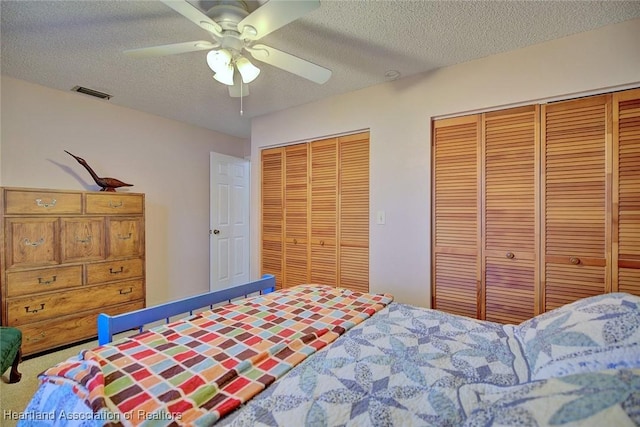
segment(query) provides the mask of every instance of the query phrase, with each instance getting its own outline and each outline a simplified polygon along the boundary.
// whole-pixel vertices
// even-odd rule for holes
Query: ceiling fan
[[[248,84],[259,75],[260,69],[251,63],[244,54],[245,51],[257,60],[284,70],[319,84],[325,83],[331,76],[332,72],[328,69],[293,55],[263,44],[255,44],[258,40],[270,33],[300,18],[320,6],[320,0],[270,0],[249,14],[246,2],[241,0],[219,0],[205,14],[185,0],[160,0],[166,5],[210,33],[213,41],[191,41],[151,47],[127,50],[123,53],[135,57],[144,57],[161,56],[208,50],[207,63],[214,73],[214,79],[228,86],[231,97],[239,97],[248,95]],[[235,72],[237,68],[239,77]]]

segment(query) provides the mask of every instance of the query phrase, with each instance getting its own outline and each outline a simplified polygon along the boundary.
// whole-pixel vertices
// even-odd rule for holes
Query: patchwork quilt
[[[84,417],[115,424],[132,425],[163,425],[175,423],[186,425],[209,425],[251,398],[303,360],[376,312],[392,301],[392,296],[367,294],[321,285],[305,285],[299,287],[259,296],[215,308],[198,314],[80,354],[78,358],[69,360],[45,371],[41,377],[43,381],[67,386],[91,408],[93,415]]]

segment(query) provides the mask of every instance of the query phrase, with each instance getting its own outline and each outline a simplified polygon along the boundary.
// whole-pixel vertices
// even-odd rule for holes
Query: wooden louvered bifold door
[[[276,286],[279,290],[282,286],[283,270],[283,184],[283,169],[284,149],[280,148],[262,150],[262,179],[261,186],[262,208],[262,229],[261,274],[273,274],[276,279]]]
[[[611,210],[607,206],[607,161],[611,144],[610,137],[611,95],[594,97],[557,103],[542,106],[542,140],[543,144],[542,165],[542,207],[543,215],[542,240],[544,259],[542,266],[542,280],[544,311],[549,310],[584,297],[600,294],[610,290],[610,276],[607,272],[607,258],[611,256],[607,233]]]
[[[298,285],[309,283],[308,264],[308,194],[308,144],[298,144],[285,147],[284,213],[284,239],[285,243],[284,262],[284,274],[283,287],[287,288]]]
[[[479,317],[478,299],[480,276],[480,262],[479,199],[478,195],[480,115],[434,121],[433,153],[434,169],[433,183],[433,284],[433,308],[457,314],[473,317]]]
[[[337,230],[338,224],[337,211],[338,199],[337,195],[338,191],[337,183],[338,179],[337,138],[312,142],[309,146],[310,161],[311,165],[310,174],[310,282],[337,286]]]
[[[614,110],[613,114],[614,128],[613,135],[618,144],[614,146],[614,185],[613,214],[617,216],[617,221],[613,221],[614,226],[613,235],[614,242],[613,279],[613,290],[640,295],[640,89],[614,94]]]
[[[483,291],[484,303],[479,304],[485,311],[481,318],[502,323],[519,323],[536,315],[536,285],[537,281],[536,254],[538,249],[536,204],[538,183],[538,174],[539,108],[534,105],[519,108],[483,114],[483,167],[484,171],[483,188]]]
[[[338,137],[339,163],[339,248],[338,285],[353,290],[365,292],[369,292],[369,132]]]

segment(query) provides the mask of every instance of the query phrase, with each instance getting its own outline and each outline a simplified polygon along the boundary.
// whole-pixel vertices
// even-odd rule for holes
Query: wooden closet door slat
[[[284,151],[285,163],[284,168],[285,172],[284,191],[284,239],[285,243],[284,262],[284,281],[283,286],[287,288],[301,284],[309,283],[308,261],[308,144],[297,144],[285,147]]]
[[[282,264],[284,252],[283,245],[283,148],[263,150],[261,156],[262,177],[261,186],[262,210],[261,216],[262,228],[261,267],[261,274],[273,274],[276,279],[276,286],[279,290],[282,286]]]
[[[479,317],[478,298],[480,277],[479,268],[480,243],[479,238],[479,208],[480,202],[478,194],[480,115],[433,121],[433,216],[433,247],[432,306],[437,309],[457,314],[473,317]]]
[[[336,286],[337,282],[337,245],[336,247],[338,220],[338,189],[337,185],[338,177],[337,138],[331,138],[310,143],[309,149],[311,166],[310,171],[310,214],[311,218],[310,229],[310,282]]]
[[[365,132],[338,138],[339,176],[339,248],[338,285],[353,290],[365,292],[369,292],[369,133]]]
[[[503,323],[519,323],[538,314],[536,286],[537,280],[536,255],[538,248],[537,215],[538,171],[539,109],[535,105],[483,114],[483,203],[483,259],[484,315],[480,318]]]
[[[546,105],[542,105],[543,175],[542,197],[544,222],[542,243],[544,247],[543,280],[544,309],[549,310],[584,297],[606,292],[610,287],[608,268],[608,259],[611,255],[608,239],[610,215],[610,206],[607,202],[608,188],[607,174],[610,170],[609,162],[611,142],[611,97],[607,95],[598,96]]]
[[[613,224],[618,228],[613,232],[614,248],[618,250],[614,255],[614,291],[627,292],[640,295],[640,89],[614,94],[614,141],[618,141],[614,148],[614,213],[617,217]]]

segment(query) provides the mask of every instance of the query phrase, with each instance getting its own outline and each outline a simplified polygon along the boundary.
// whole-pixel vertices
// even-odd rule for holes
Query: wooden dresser
[[[0,213],[2,222],[0,251],[1,311],[2,325],[17,327],[23,332],[23,355],[29,355],[97,336],[96,319],[98,313],[117,314],[145,307],[144,194],[109,192],[88,192],[2,187],[0,197]]]

